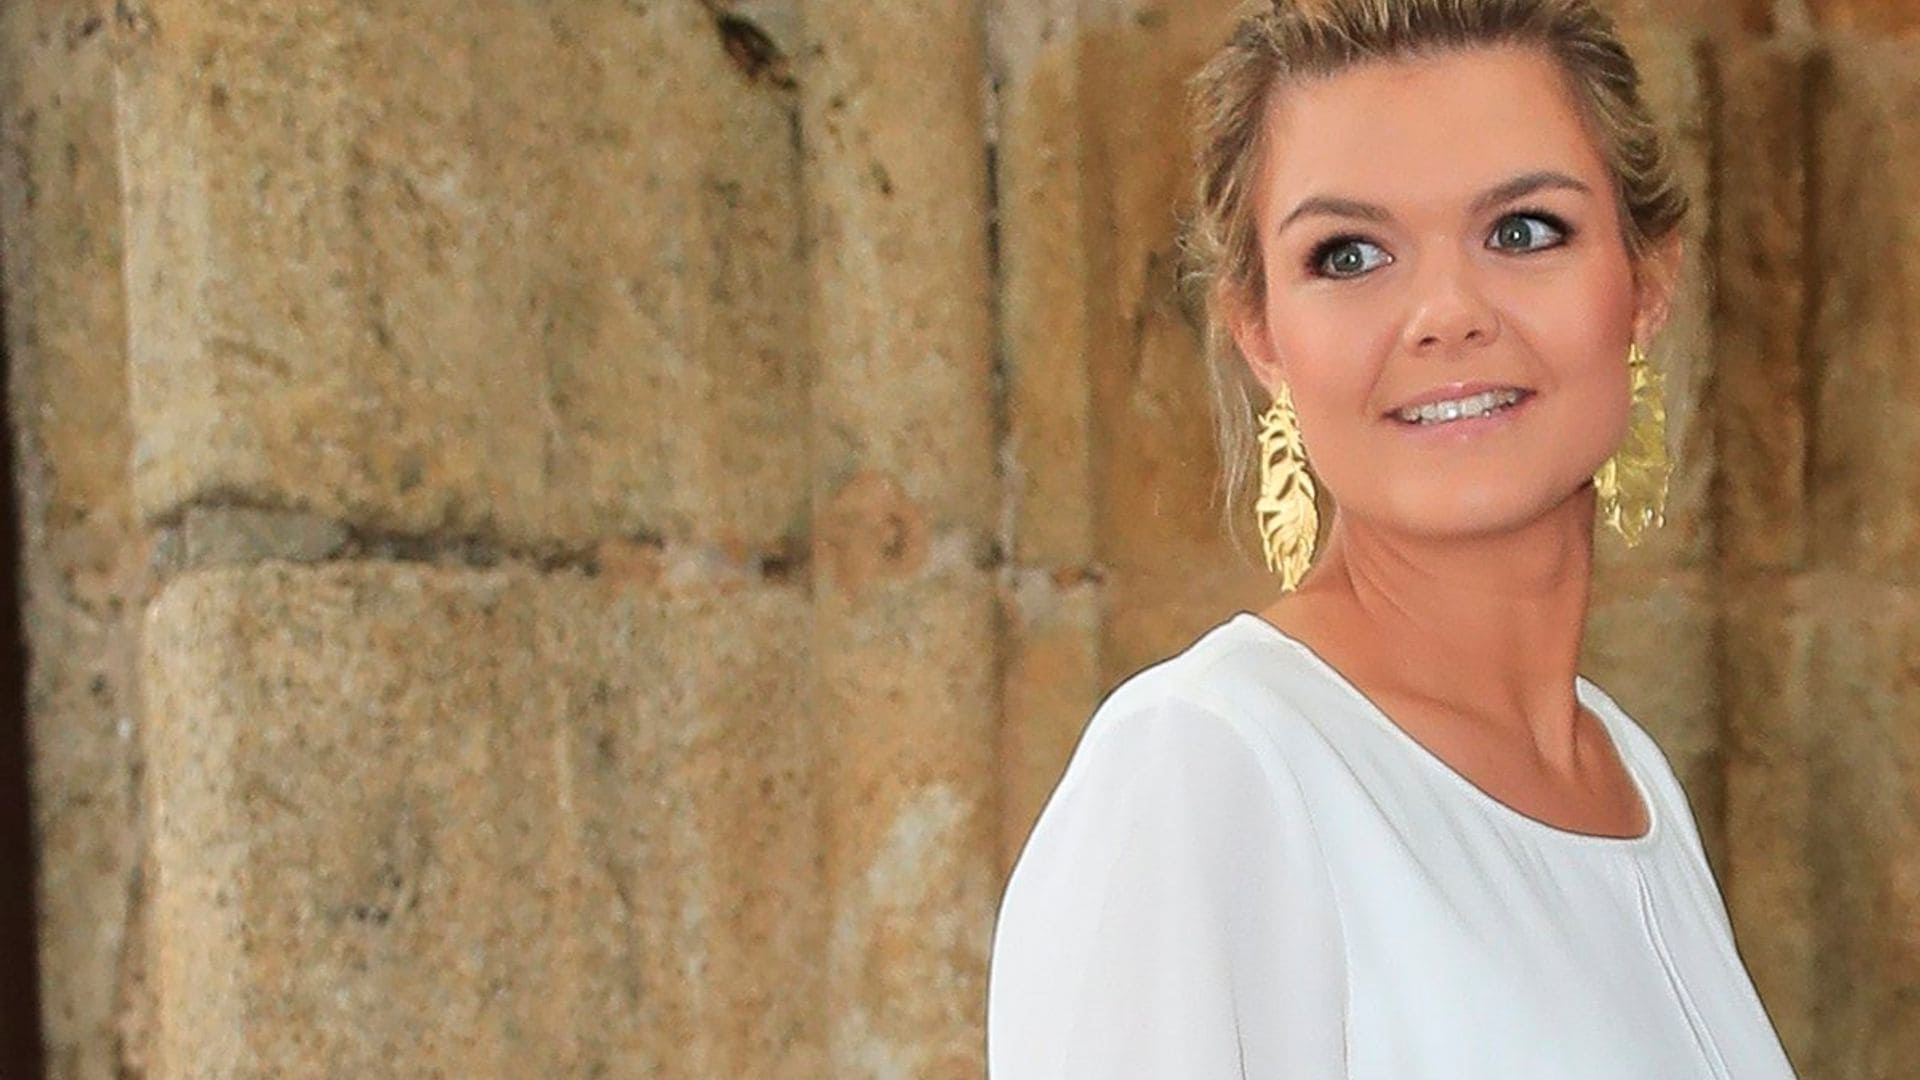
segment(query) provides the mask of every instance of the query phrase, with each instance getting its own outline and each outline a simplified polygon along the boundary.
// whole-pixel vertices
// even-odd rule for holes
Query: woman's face
[[[1623,440],[1629,408],[1628,343],[1647,343],[1662,321],[1680,250],[1677,235],[1661,246],[1637,291],[1607,171],[1550,56],[1533,49],[1499,48],[1367,64],[1275,95],[1255,206],[1265,275],[1264,297],[1232,319],[1235,337],[1258,378],[1271,392],[1282,380],[1291,388],[1308,458],[1345,515],[1422,537],[1498,534],[1522,526],[1567,503]],[[1488,390],[1520,400],[1478,417],[1422,425],[1399,415],[1409,405],[1466,399]]]

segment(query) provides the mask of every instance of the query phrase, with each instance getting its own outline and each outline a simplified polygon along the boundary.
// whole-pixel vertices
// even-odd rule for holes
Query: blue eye
[[[1491,246],[1508,250],[1531,251],[1557,246],[1572,233],[1564,221],[1552,215],[1537,211],[1522,211],[1507,215],[1495,226]]]
[[[1356,236],[1336,236],[1320,243],[1312,251],[1307,260],[1309,272],[1321,276],[1339,278],[1355,277],[1391,260],[1379,246]],[[1379,259],[1370,262],[1364,253],[1367,249],[1379,254]]]

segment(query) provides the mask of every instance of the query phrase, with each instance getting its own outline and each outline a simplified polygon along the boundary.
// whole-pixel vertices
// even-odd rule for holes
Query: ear
[[[1634,340],[1643,343],[1651,341],[1664,326],[1670,314],[1672,300],[1678,285],[1684,258],[1684,241],[1677,227],[1656,243],[1643,257],[1637,276],[1637,292],[1634,322]]]
[[[1272,394],[1284,380],[1283,366],[1273,348],[1260,298],[1238,291],[1217,293],[1218,310],[1222,311],[1234,342],[1258,382]]]

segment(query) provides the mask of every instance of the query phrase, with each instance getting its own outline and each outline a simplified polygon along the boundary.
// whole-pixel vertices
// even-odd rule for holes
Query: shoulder
[[[1263,741],[1258,719],[1218,693],[1219,680],[1257,662],[1216,627],[1174,655],[1136,671],[1102,698],[1011,871],[994,925],[987,999],[991,1071],[1051,1076],[1241,1075],[1253,1040],[1242,1033],[1243,1017],[1258,1014],[1266,1027],[1303,1031],[1300,1048],[1335,1044],[1344,1030],[1344,939],[1325,851],[1285,766]]]
[[[1312,734],[1318,719],[1350,709],[1337,684],[1328,681],[1313,655],[1253,615],[1242,611],[1206,630],[1179,652],[1139,670],[1123,681],[1101,702],[1089,727],[1089,734],[1121,717],[1145,711],[1204,713],[1260,742]]]
[[[1085,727],[1061,786],[1082,782],[1089,775],[1108,780],[1146,770],[1164,771],[1211,767],[1253,778],[1255,766],[1267,786],[1283,789],[1295,786],[1289,772],[1298,759],[1297,740],[1315,737],[1302,705],[1313,679],[1298,654],[1276,639],[1265,641],[1253,635],[1254,628],[1229,620],[1206,631],[1177,653],[1137,670],[1113,688],[1098,704]]]
[[[1319,858],[1319,846],[1298,765],[1275,731],[1298,726],[1281,702],[1268,701],[1269,708],[1249,708],[1244,688],[1233,687],[1275,659],[1273,648],[1245,650],[1233,635],[1216,626],[1176,654],[1137,670],[1113,688],[1097,705],[1031,830],[1015,873],[1027,882],[1066,874],[1080,879],[1131,858],[1206,878],[1240,873],[1223,844],[1246,850],[1263,846],[1281,861]]]

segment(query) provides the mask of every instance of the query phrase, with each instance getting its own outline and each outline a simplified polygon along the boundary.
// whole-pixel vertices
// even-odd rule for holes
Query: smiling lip
[[[1509,388],[1520,391],[1521,397],[1517,405],[1533,395],[1534,390],[1514,384],[1484,381],[1450,383],[1435,387],[1388,410],[1383,416],[1387,419],[1399,420],[1398,413],[1405,409],[1467,397],[1487,391]]]

